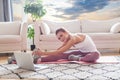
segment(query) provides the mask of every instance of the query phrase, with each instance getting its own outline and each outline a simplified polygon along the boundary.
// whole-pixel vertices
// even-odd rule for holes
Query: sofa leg
[[[47,49],[43,50],[46,52],[47,52]]]
[[[26,50],[22,51],[25,52],[26,52]]]
[[[21,52],[26,52],[26,50],[21,50]]]

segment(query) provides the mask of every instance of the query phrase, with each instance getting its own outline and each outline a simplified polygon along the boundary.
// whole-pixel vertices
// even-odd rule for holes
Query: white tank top
[[[79,48],[80,51],[83,52],[94,52],[98,51],[96,47],[96,46],[91,38],[92,37],[90,37],[87,35],[86,34],[84,41],[81,42],[74,45],[74,47]]]

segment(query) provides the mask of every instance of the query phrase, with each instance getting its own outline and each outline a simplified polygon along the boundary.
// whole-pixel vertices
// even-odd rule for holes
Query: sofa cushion
[[[80,21],[79,20],[75,20],[63,21],[54,21],[46,20],[42,20],[46,23],[47,23],[50,28],[51,32],[51,33],[55,33],[57,29],[63,27],[69,31],[73,33],[77,32],[81,32]]]
[[[21,37],[17,35],[0,35],[0,44],[6,44],[13,43],[17,43],[21,41]]]
[[[88,20],[81,20],[82,28],[82,32],[87,33],[95,33],[98,32],[96,33],[103,32],[110,32],[110,30],[113,24],[115,24],[115,23],[120,21],[120,19],[114,19],[116,20],[113,19],[111,20],[104,20],[100,21]]]
[[[110,32],[115,33],[120,33],[120,21],[119,23],[115,23],[112,27],[110,31]]]
[[[118,33],[119,34],[109,33],[85,33],[83,34],[87,34],[95,41],[100,41],[104,40],[104,41],[108,40],[112,41],[110,40],[120,40],[120,34]]]
[[[0,31],[0,35],[10,35],[8,34],[12,35],[16,35],[20,34],[20,29],[21,25],[19,21],[15,21],[17,22],[0,22],[0,28],[1,26]]]
[[[48,25],[44,22],[41,22],[41,30],[43,35],[47,35],[50,34],[50,29]]]
[[[55,34],[51,34],[47,35],[40,35],[40,37],[39,37],[41,41],[59,41],[56,36]]]

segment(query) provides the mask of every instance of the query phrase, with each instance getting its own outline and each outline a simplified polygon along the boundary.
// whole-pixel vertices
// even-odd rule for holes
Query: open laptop
[[[34,64],[33,61],[32,53],[19,52],[15,52],[14,55],[16,59],[17,65],[21,68],[29,70],[33,70],[34,71],[46,68],[48,67],[44,65],[38,65],[40,64],[36,65]]]

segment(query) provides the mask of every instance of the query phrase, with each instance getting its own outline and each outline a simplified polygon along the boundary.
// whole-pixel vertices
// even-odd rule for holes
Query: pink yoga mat
[[[88,62],[78,61],[70,61],[63,59],[57,61],[49,62],[42,62],[39,64],[58,64],[71,63],[88,63],[89,64],[100,63],[98,64],[103,63],[119,63],[120,61],[115,58],[115,56],[102,56],[95,62],[91,62],[93,63]]]

